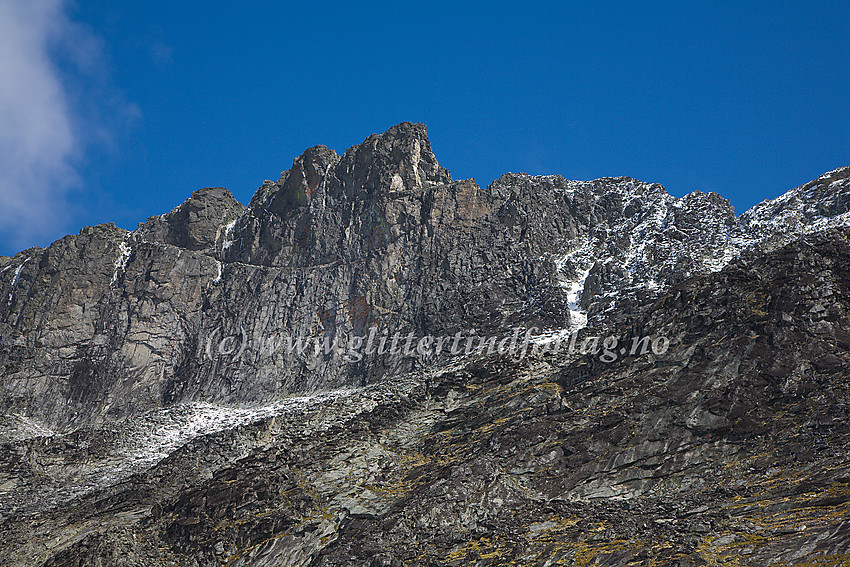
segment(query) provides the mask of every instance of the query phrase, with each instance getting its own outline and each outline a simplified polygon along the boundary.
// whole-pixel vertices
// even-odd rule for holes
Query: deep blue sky
[[[847,2],[635,3],[362,2],[274,2],[206,3],[83,1],[61,7],[78,32],[93,43],[91,61],[81,63],[52,44],[50,53],[67,97],[72,127],[81,131],[67,160],[74,171],[68,196],[55,198],[55,206],[69,210],[45,231],[31,235],[0,227],[0,254],[9,254],[26,245],[39,245],[89,224],[111,221],[130,229],[148,216],[170,210],[200,186],[226,186],[245,204],[264,179],[276,179],[305,148],[322,142],[338,152],[404,120],[426,122],[435,154],[456,179],[473,177],[483,186],[505,172],[556,173],[574,179],[621,175],[662,183],[674,196],[697,190],[721,192],[739,211],[850,162],[850,13]]]

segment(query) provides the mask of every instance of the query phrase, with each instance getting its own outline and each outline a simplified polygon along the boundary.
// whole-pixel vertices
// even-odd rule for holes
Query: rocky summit
[[[246,208],[224,188],[198,189],[179,207],[127,231],[107,223],[0,260],[0,516],[2,566],[187,566],[622,565],[687,566],[850,565],[850,167],[842,167],[738,215],[720,194],[695,192],[677,199],[658,184],[620,177],[587,181],[509,173],[482,189],[474,180],[455,180],[437,161],[423,124],[402,123],[339,154],[322,145],[307,149],[277,181],[264,181]]]

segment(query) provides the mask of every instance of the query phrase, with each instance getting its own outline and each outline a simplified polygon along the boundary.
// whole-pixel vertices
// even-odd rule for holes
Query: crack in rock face
[[[131,232],[106,223],[0,261],[0,523],[6,536],[5,565],[587,565],[845,564],[850,556],[848,432],[850,325],[850,167],[842,167],[736,216],[730,202],[714,192],[672,197],[661,185],[619,176],[586,181],[510,172],[482,188],[473,180],[456,180],[437,161],[423,124],[401,123],[339,154],[323,145],[309,148],[275,181],[265,181],[245,207],[224,188],[200,188],[171,212],[151,217]],[[408,356],[371,351],[354,360],[345,348],[299,352],[280,347],[295,338],[343,346],[368,335],[509,337],[518,330],[533,337],[523,357],[484,351]],[[571,339],[583,344],[602,338],[616,339],[610,361],[591,350],[553,348]],[[665,349],[619,350],[642,338],[664,340]]]

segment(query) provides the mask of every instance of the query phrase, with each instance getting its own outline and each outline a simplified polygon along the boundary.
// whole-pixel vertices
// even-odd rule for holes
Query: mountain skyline
[[[0,526],[8,541],[0,556],[9,566],[150,565],[332,566],[471,565],[668,565],[845,565],[848,551],[850,400],[850,166],[830,171],[738,216],[719,194],[695,192],[678,199],[657,185],[622,177],[573,182],[557,176],[503,175],[487,187],[454,178],[438,163],[424,124],[400,123],[338,154],[325,146],[310,146],[277,181],[266,181],[245,207],[225,188],[198,189],[170,212],[151,217],[132,232],[104,223],[0,262]],[[508,349],[365,349],[349,356],[372,330],[383,336],[429,339],[501,337]],[[347,348],[288,349],[286,336]]]
[[[582,6],[544,1],[524,11],[485,3],[436,4],[426,12],[413,5],[332,3],[320,19],[305,5],[266,2],[207,11],[155,1],[139,6],[96,1],[43,0],[36,3],[0,2],[0,254],[8,255],[106,221],[130,229],[149,216],[170,210],[198,187],[225,186],[245,204],[264,179],[274,179],[306,148],[321,142],[339,152],[361,140],[364,133],[382,131],[404,120],[425,122],[440,159],[456,178],[471,178],[485,186],[507,171],[557,175],[584,180],[620,175],[663,184],[677,198],[693,190],[720,192],[741,211],[846,163],[850,152],[850,76],[847,72],[850,46],[839,22],[850,21],[847,4],[835,1],[801,5],[760,2],[720,8],[712,4],[655,3],[647,6],[613,2]]]
[[[473,177],[466,179],[477,183],[481,187],[485,189],[505,175],[525,175],[533,177],[557,177],[569,182],[589,183],[606,179],[628,178],[640,183],[659,185],[672,196],[679,198],[683,198],[689,195],[703,193],[713,193],[729,201],[737,217],[742,217],[755,210],[781,198],[809,182],[828,174],[846,168],[845,164],[837,166],[823,172],[814,178],[806,180],[798,185],[777,190],[776,194],[754,203],[746,209],[738,210],[734,202],[720,191],[707,191],[696,189],[679,194],[672,192],[663,184],[650,180],[638,179],[628,175],[605,175],[597,178],[584,180],[568,178],[558,173],[550,174],[537,174],[526,172],[517,172],[507,171],[500,174],[490,182],[482,185]],[[147,219],[159,215],[163,215],[167,212],[172,210],[186,199],[188,195],[198,189],[219,188],[231,190],[227,187],[212,185],[206,185],[188,191],[184,194],[174,194],[177,203],[168,210],[154,211],[125,226],[114,220],[106,220],[102,223],[112,223],[126,230],[133,231]],[[264,185],[260,185],[254,192],[247,194],[247,198],[239,198],[234,192],[234,197],[243,205],[250,202],[263,191]],[[31,248],[46,248],[52,241],[40,246],[35,245],[20,249],[9,249],[5,255],[0,249],[0,256],[13,257],[18,253]],[[89,228],[95,225],[87,225],[79,229]],[[57,240],[62,237],[74,233],[70,232],[65,235],[61,235]],[[296,157],[292,161],[296,161],[300,158]]]

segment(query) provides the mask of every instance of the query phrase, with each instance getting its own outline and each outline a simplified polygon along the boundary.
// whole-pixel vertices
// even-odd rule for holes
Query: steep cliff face
[[[341,159],[324,147],[311,148],[275,183],[265,183],[247,211],[228,232],[221,252],[225,267],[221,285],[213,293],[202,324],[201,335],[224,334],[283,340],[285,334],[331,341],[366,335],[371,329],[417,335],[446,333],[475,328],[486,334],[526,319],[561,325],[569,323],[551,265],[538,260],[565,241],[562,225],[535,226],[530,230],[520,230],[502,214],[502,206],[511,196],[478,187],[473,181],[455,182],[437,163],[422,125],[402,124],[349,149]],[[371,381],[383,374],[412,367],[414,360],[388,357],[367,358],[354,365],[336,355],[296,357],[264,352],[256,341],[248,345],[240,360],[223,361],[224,369],[208,361],[189,371],[191,395],[258,400],[282,391],[303,391]],[[539,201],[534,210],[541,216],[554,199]],[[179,396],[187,395],[181,383]]]
[[[484,189],[471,180],[456,181],[437,161],[423,125],[402,123],[339,154],[321,145],[307,149],[277,181],[265,181],[245,208],[223,188],[200,189],[173,211],[149,219],[132,232],[103,224],[0,262],[0,520],[12,540],[10,565],[169,564],[181,565],[516,564],[650,561],[704,564],[745,555],[755,564],[765,564],[774,552],[791,562],[815,555],[848,553],[846,529],[836,518],[845,511],[846,450],[847,278],[850,168],[839,168],[737,217],[728,201],[713,192],[672,197],[662,186],[622,177],[584,181],[507,173]],[[576,352],[553,354],[536,350],[520,361],[493,355],[367,354],[352,358],[347,348],[357,336],[500,335],[533,327],[552,334],[666,336],[673,345],[664,356],[622,357],[612,364]],[[822,517],[798,510],[824,499]],[[287,349],[287,340],[314,340],[302,351]]]
[[[484,335],[507,332],[516,324],[554,329],[582,325],[626,296],[650,297],[692,275],[714,272],[746,249],[774,246],[827,222],[843,223],[848,176],[845,167],[737,218],[729,202],[716,194],[692,193],[678,200],[658,185],[618,177],[578,183],[555,176],[504,175],[484,190],[471,180],[453,182],[448,171],[438,165],[423,125],[403,123],[350,149],[341,157],[323,145],[309,148],[277,182],[266,182],[245,209],[224,188],[202,189],[168,214],[151,218],[131,233],[109,225],[89,228],[43,249],[23,252],[5,264],[0,311],[0,361],[4,377],[0,401],[7,414],[18,413],[50,428],[67,429],[181,401],[264,402],[286,394],[365,383],[430,362],[407,356],[366,356],[354,364],[343,352],[351,337],[378,333],[450,335],[462,331]],[[338,346],[330,352],[289,352],[284,345],[293,338]]]
[[[835,226],[846,226],[850,217],[850,194],[847,189],[850,182],[850,167],[841,167],[827,173],[808,183],[794,189],[775,199],[760,203],[741,215],[741,221],[750,231],[764,238],[788,237],[788,235],[799,236],[813,231]]]
[[[5,414],[19,414],[50,428],[65,428],[124,416],[162,405],[165,377],[172,374],[197,338],[193,326],[202,311],[209,286],[214,284],[221,267],[214,254],[217,227],[241,214],[243,209],[225,189],[202,189],[169,214],[152,218],[131,233],[109,224],[86,228],[79,235],[65,237],[45,249],[33,249],[18,254],[8,266],[13,275],[3,282],[0,322],[0,367],[3,376],[1,401]]]
[[[684,280],[653,302],[634,302],[615,324],[624,336],[670,336],[671,348],[661,356],[630,356],[606,365],[595,355],[541,353],[522,359],[487,355],[393,378],[366,387],[295,399],[285,406],[258,408],[249,416],[210,406],[187,406],[169,414],[126,423],[111,431],[81,431],[67,438],[44,437],[6,449],[3,465],[21,485],[2,502],[16,513],[3,519],[12,564],[81,565],[544,565],[558,562],[568,565],[764,565],[845,564],[848,556],[848,399],[850,284],[850,233],[844,230],[806,237],[759,259],[735,261],[719,273]],[[149,460],[135,470],[116,471],[116,456],[123,454]],[[195,438],[187,431],[203,417],[213,426]],[[157,433],[146,447],[137,444],[139,430]],[[66,485],[75,483],[81,490],[69,495]],[[159,460],[148,455],[161,447]]]
[[[49,427],[81,425],[92,419],[130,415],[140,409],[191,399],[243,402],[267,401],[282,394],[371,381],[391,370],[410,368],[417,361],[405,357],[370,359],[352,365],[335,352],[298,355],[268,347],[291,336],[342,342],[348,337],[376,330],[420,334],[476,329],[483,334],[523,321],[566,326],[570,320],[554,276],[554,264],[539,259],[563,246],[570,226],[561,222],[534,223],[562,204],[557,194],[516,195],[499,187],[483,190],[472,181],[452,182],[449,173],[438,165],[422,125],[401,124],[350,149],[342,158],[322,146],[309,149],[278,182],[263,185],[245,213],[224,190],[202,190],[169,214],[151,219],[131,234],[112,227],[97,227],[44,249],[17,256],[22,276],[2,289],[10,299],[4,310],[3,352],[7,411],[34,417]],[[209,338],[236,337],[246,347],[239,357],[209,355]],[[536,204],[519,220],[503,204],[517,198]],[[83,286],[84,295],[66,289]]]

